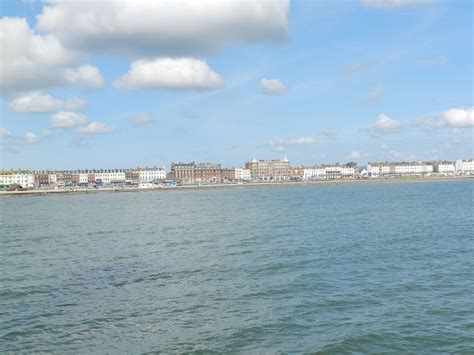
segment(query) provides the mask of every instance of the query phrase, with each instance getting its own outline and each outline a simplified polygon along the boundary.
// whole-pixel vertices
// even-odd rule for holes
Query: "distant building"
[[[16,185],[21,186],[21,188],[35,188],[35,176],[32,172],[28,171],[14,171],[2,170],[0,173],[0,188],[5,189],[9,188],[11,184],[12,185]]]
[[[222,181],[221,164],[205,163],[200,163],[195,165],[195,181],[198,182],[214,183]]]
[[[213,183],[215,182],[219,182],[222,180],[221,165],[219,164],[207,163],[202,163],[196,164],[195,162],[187,163],[181,163],[171,163],[171,174],[170,176],[173,180],[184,183],[207,182]]]
[[[228,169],[223,169],[221,170],[222,182],[234,182],[236,179],[236,170],[235,168],[232,168]]]
[[[95,178],[95,182],[110,183],[120,183],[125,182],[125,171],[124,171],[120,169],[103,169],[95,171],[94,172]]]
[[[422,162],[403,162],[399,163],[369,163],[367,167],[367,171],[369,175],[373,177],[388,176],[418,176],[429,175],[433,173],[433,165]]]
[[[326,170],[325,168],[317,167],[308,167],[304,169],[303,174],[303,179],[306,180],[314,180],[325,179],[326,177]]]
[[[303,180],[313,180],[330,179],[353,178],[357,176],[358,169],[356,165],[352,164],[348,164],[344,165],[325,165],[318,167],[310,167],[304,168],[303,175]]]
[[[255,158],[244,165],[246,169],[250,170],[251,176],[252,181],[282,181],[290,179],[290,173],[289,162],[286,157],[282,160],[256,160]]]
[[[474,175],[474,159],[469,159],[471,160],[456,160],[455,167],[455,173],[458,175]]]
[[[304,178],[304,172],[305,168],[303,167],[295,167],[289,169],[289,175],[291,180],[303,180]]]
[[[433,173],[433,166],[429,164],[423,163],[419,162],[421,163],[408,163],[396,164],[395,167],[395,174],[402,176],[417,176],[429,174]]]
[[[135,172],[139,173],[138,174],[138,180],[141,182],[150,182],[154,181],[165,180],[166,178],[166,172],[164,168],[138,168]]]
[[[175,180],[176,181],[186,183],[190,183],[195,181],[194,178],[195,166],[194,162],[188,163],[173,163],[172,161],[171,166],[171,179]]]
[[[125,173],[125,181],[128,183],[135,183],[135,184],[139,183],[140,179],[140,176],[138,171],[132,170],[127,170]]]
[[[435,173],[441,175],[454,175],[455,173],[455,164],[451,162],[444,161],[442,162],[434,162],[433,165],[433,173]]]
[[[251,173],[250,169],[235,168],[235,180],[238,181],[251,181]]]
[[[47,171],[36,171],[34,175],[35,175],[35,186],[39,188],[47,188],[50,186],[49,179],[49,172]]]

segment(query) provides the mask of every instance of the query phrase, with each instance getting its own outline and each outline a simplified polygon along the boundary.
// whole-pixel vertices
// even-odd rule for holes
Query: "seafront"
[[[246,162],[243,167],[223,168],[220,163],[172,162],[168,173],[164,167],[143,167],[123,169],[46,170],[0,170],[0,191],[36,191],[40,193],[57,192],[86,192],[99,190],[106,191],[134,191],[144,189],[156,189],[180,187],[215,187],[240,185],[255,186],[294,183],[299,183],[368,180],[377,179],[430,178],[462,176],[474,176],[474,159],[459,159],[455,161],[430,161],[369,163],[365,166],[360,166],[355,162],[313,165],[291,166],[286,156],[284,159],[259,160],[254,158]]]
[[[295,186],[320,185],[347,184],[385,184],[408,183],[417,183],[441,181],[449,181],[474,180],[474,176],[429,176],[427,177],[380,178],[364,179],[317,180],[299,181],[263,182],[232,183],[194,184],[190,184],[170,187],[168,186],[155,186],[146,188],[130,187],[115,187],[63,189],[37,189],[18,191],[0,191],[0,196],[38,195],[59,194],[91,194],[100,193],[143,192],[197,189],[214,189],[237,188],[265,188]]]

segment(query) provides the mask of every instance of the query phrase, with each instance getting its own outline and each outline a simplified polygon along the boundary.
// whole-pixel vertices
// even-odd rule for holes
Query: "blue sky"
[[[292,165],[356,161],[362,165],[369,161],[473,158],[473,4],[469,0],[437,1],[390,0],[334,1],[263,1],[257,6],[249,2],[228,0],[219,5],[212,1],[183,1],[178,7],[166,2],[133,1],[130,7],[126,1],[68,2],[2,1],[1,6],[0,35],[2,50],[0,68],[1,110],[1,168],[100,168],[147,166],[168,166],[171,161],[219,162],[226,166],[241,166],[254,156],[261,159],[288,157]]]

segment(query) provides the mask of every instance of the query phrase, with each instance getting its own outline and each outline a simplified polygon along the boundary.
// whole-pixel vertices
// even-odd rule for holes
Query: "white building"
[[[474,159],[469,159],[471,160],[456,160],[455,167],[455,173],[458,175],[473,175],[474,173]]]
[[[119,182],[124,182],[125,180],[125,172],[113,170],[108,170],[110,171],[106,171],[96,172],[94,173],[96,182],[97,181],[101,181],[106,183]]]
[[[369,163],[367,167],[367,172],[369,176],[376,177],[389,175],[391,173],[391,169],[389,165],[379,164],[371,164]]]
[[[441,175],[454,175],[455,173],[455,166],[453,163],[447,162],[443,162],[439,163],[435,163],[433,166],[434,168],[434,172],[437,173]]]
[[[138,169],[137,171],[139,175],[139,181],[145,182],[149,182],[153,181],[162,180],[166,179],[166,172],[164,168],[145,168],[141,169]]]
[[[309,167],[308,168],[304,168],[303,173],[303,179],[305,180],[324,179],[326,178],[326,168]]]
[[[9,186],[13,184],[17,184],[23,188],[35,188],[35,176],[31,172],[25,171],[2,171],[0,174],[0,185],[3,185],[5,187]]]
[[[409,163],[405,164],[399,164],[395,165],[395,174],[405,176],[415,176],[429,174],[433,173],[433,165],[420,163]]]
[[[240,181],[251,181],[251,170],[249,169],[236,168],[235,171],[235,180]]]
[[[57,184],[57,174],[55,173],[49,173],[48,175],[49,185],[52,186]]]
[[[356,172],[355,168],[351,167],[341,167],[341,175],[345,177],[348,177],[355,176]]]
[[[13,173],[9,171],[1,171],[0,174],[0,186],[3,188],[8,187],[9,185],[13,184]]]
[[[303,173],[303,180],[311,180],[326,179],[354,177],[356,174],[356,170],[354,167],[344,166],[328,166],[324,167],[312,167],[304,168]]]
[[[88,182],[88,174],[86,173],[80,173],[78,174],[79,176],[79,184],[87,184]]]

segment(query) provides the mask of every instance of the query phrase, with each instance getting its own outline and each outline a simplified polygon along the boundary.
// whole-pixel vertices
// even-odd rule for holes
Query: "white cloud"
[[[219,1],[211,0],[156,1],[144,0],[98,1],[93,2],[71,1],[50,2],[45,5],[42,12],[38,17],[38,29],[56,35],[64,44],[89,52],[131,56],[182,56],[213,53],[223,47],[237,43],[249,44],[253,43],[279,41],[287,36],[290,0],[269,0],[257,2],[234,0]]]
[[[291,139],[287,139],[277,138],[272,140],[267,143],[271,145],[273,151],[277,152],[281,152],[285,151],[287,146],[290,145],[309,145],[316,144],[316,140],[311,136],[302,136],[295,138]]]
[[[94,90],[102,88],[104,84],[104,81],[98,69],[90,65],[81,65],[80,67],[73,69],[68,69],[64,72],[64,76],[67,82],[71,84],[76,84],[80,86],[85,89]]]
[[[139,113],[137,113],[133,115],[128,118],[129,123],[134,126],[139,126],[147,124],[152,123],[154,120],[151,114],[143,112]]]
[[[474,127],[474,106],[469,108],[454,108],[444,112],[443,115],[443,120],[447,126],[458,128]]]
[[[24,136],[24,139],[26,143],[31,144],[35,144],[39,142],[39,138],[36,134],[31,132],[27,132]]]
[[[43,112],[49,112],[57,110],[61,108],[64,103],[60,100],[55,98],[50,95],[42,94],[38,92],[33,92],[17,98],[9,102],[8,106],[11,111],[18,112],[32,112],[36,113]]]
[[[86,102],[79,98],[73,97],[65,101],[55,98],[48,94],[43,94],[40,92],[30,92],[14,99],[8,103],[9,109],[14,112],[25,113],[33,113],[52,112],[64,108],[68,110],[80,110],[85,106]]]
[[[362,2],[366,7],[377,8],[381,9],[390,10],[407,6],[417,5],[424,4],[428,4],[436,2],[436,0],[362,0]]]
[[[10,131],[4,128],[0,127],[0,137],[9,137],[13,135]]]
[[[118,129],[115,127],[107,125],[101,122],[94,121],[84,126],[82,126],[75,129],[76,133],[92,135],[97,134],[107,134],[116,132]]]
[[[271,141],[270,140],[270,144],[275,146],[296,145],[311,145],[316,143],[316,140],[311,136],[302,136],[297,138],[291,139],[285,139],[277,138]]]
[[[87,106],[87,101],[86,101],[83,99],[76,97],[71,97],[65,101],[63,107],[65,110],[76,111],[81,110]]]
[[[275,145],[277,146],[273,146],[272,149],[275,152],[282,152],[286,151],[286,147],[282,145]]]
[[[279,79],[269,79],[263,78],[260,83],[262,93],[266,95],[279,95],[284,93],[286,89],[286,88],[283,82]]]
[[[376,136],[386,134],[397,133],[403,130],[403,125],[402,123],[392,119],[385,114],[381,114],[377,119],[374,125],[368,129],[370,135]]]
[[[97,78],[98,70],[92,66],[77,67],[83,58],[79,53],[66,49],[55,36],[38,34],[30,29],[25,18],[2,17],[0,21],[0,42],[2,46],[2,53],[0,57],[0,89],[4,91],[24,91],[40,89],[45,87],[62,86],[73,84],[79,84],[89,87],[94,79],[94,84],[97,84]],[[95,71],[94,75],[90,74]]]
[[[353,150],[347,157],[347,159],[352,160],[356,160],[361,158],[369,156],[368,155],[368,153],[361,152],[357,150]]]
[[[177,59],[169,58],[157,58],[152,60],[138,60],[133,62],[130,71],[119,79],[113,83],[115,87],[121,89],[185,89],[192,90],[215,89],[223,85],[223,81],[220,75],[209,68],[207,64],[203,61],[191,58],[181,58]]]
[[[384,91],[384,87],[382,85],[378,84],[369,92],[366,98],[367,101],[371,103],[376,102],[382,95]]]
[[[410,121],[414,126],[419,127],[429,133],[431,133],[439,129],[449,127],[457,129],[466,128],[470,128],[474,127],[474,107],[468,107],[464,108],[453,108],[443,112],[444,113],[433,115],[430,117],[424,117],[414,118]]]
[[[67,111],[62,111],[55,114],[51,117],[50,123],[52,127],[57,128],[66,128],[68,129],[86,125],[88,121],[84,115],[79,114],[75,112]]]

